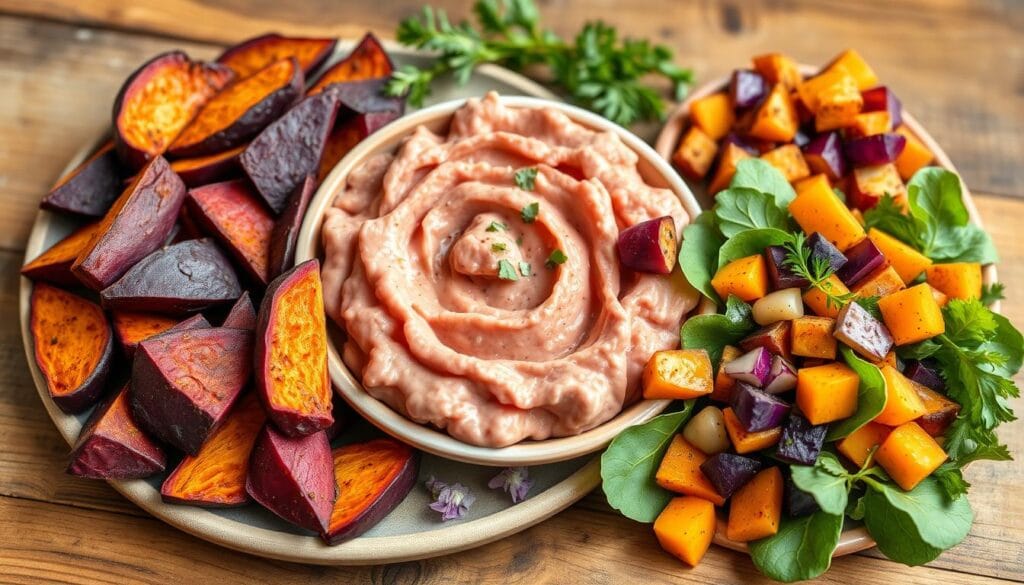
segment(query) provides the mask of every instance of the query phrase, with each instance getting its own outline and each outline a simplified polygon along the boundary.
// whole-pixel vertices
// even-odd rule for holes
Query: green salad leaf
[[[672,498],[671,493],[658,486],[655,480],[655,474],[672,438],[691,415],[694,401],[685,401],[683,410],[658,416],[643,424],[628,428],[616,437],[602,455],[601,460],[602,487],[609,504],[627,517],[639,522],[652,523]]]
[[[711,211],[704,211],[694,221],[683,229],[678,258],[681,270],[690,284],[704,295],[719,303],[718,295],[711,285],[711,281],[718,266],[718,259],[719,249],[726,242],[717,225],[716,215]]]
[[[878,367],[862,359],[846,346],[841,346],[840,351],[847,365],[856,372],[860,380],[858,391],[858,404],[857,411],[851,416],[836,422],[830,426],[826,436],[826,441],[832,441],[840,439],[852,433],[865,425],[876,417],[885,408],[887,397],[885,380]]]
[[[799,489],[808,493],[814,498],[820,508],[827,514],[842,516],[847,506],[850,487],[850,476],[836,456],[827,451],[822,451],[814,466],[798,465],[791,465],[792,480]]]
[[[761,192],[774,197],[776,205],[784,210],[795,197],[796,193],[784,175],[777,169],[767,162],[758,158],[746,158],[737,163],[736,171],[730,183],[730,188],[743,188]]]
[[[987,306],[991,305],[996,302],[1006,298],[1004,293],[1005,287],[1002,283],[996,282],[989,285],[984,285],[980,299],[981,303]]]
[[[726,345],[734,344],[755,330],[757,326],[752,318],[750,306],[735,296],[727,298],[725,314],[698,315],[685,320],[680,332],[682,348],[700,348],[707,351],[716,369]]]
[[[843,527],[843,514],[828,514],[822,510],[811,515],[797,518],[783,518],[776,535],[748,543],[751,559],[757,568],[768,577],[786,583],[811,579],[817,577],[827,571],[831,564],[832,554],[836,547]]]
[[[727,240],[720,248],[718,262],[718,268],[723,267],[731,261],[748,256],[763,253],[766,248],[770,246],[786,244],[792,240],[792,235],[782,230],[774,228],[759,228],[755,229],[749,229],[738,233]]]
[[[734,187],[719,192],[715,198],[716,204],[714,209],[721,232],[727,237],[732,237],[746,230],[760,228],[774,228],[782,230],[791,229],[788,212],[777,205],[774,197],[767,193],[744,187]]]

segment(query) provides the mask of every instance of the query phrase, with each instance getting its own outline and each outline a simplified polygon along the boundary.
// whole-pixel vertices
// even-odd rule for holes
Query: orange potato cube
[[[815,128],[819,132],[852,126],[863,105],[863,100],[855,80],[849,76],[844,76],[836,83],[827,87],[817,94],[817,108],[815,112]]]
[[[673,163],[687,176],[693,179],[701,179],[708,173],[716,155],[718,148],[716,141],[698,127],[692,126],[683,137],[673,156]]]
[[[832,71],[824,71],[813,77],[807,79],[802,82],[796,90],[801,102],[811,114],[816,114],[819,106],[819,96],[823,93],[830,87],[836,85],[845,85],[851,82],[855,87],[856,83],[849,74],[844,71],[836,70]],[[849,78],[850,82],[845,81]]]
[[[763,255],[756,254],[732,261],[717,271],[711,282],[712,286],[722,299],[727,299],[731,293],[746,302],[752,302],[768,294],[769,283],[766,264]]]
[[[890,195],[901,205],[906,206],[907,190],[894,164],[885,164],[855,168],[853,172],[851,187],[848,191],[849,199],[851,206],[865,210],[873,208],[884,195]]]
[[[791,351],[793,355],[805,357],[834,360],[836,355],[837,347],[837,340],[832,336],[836,320],[828,317],[805,316],[793,320],[791,325],[792,347]]]
[[[791,142],[795,136],[799,125],[799,121],[797,113],[787,88],[781,84],[775,84],[768,96],[759,107],[747,134],[752,137],[771,142]],[[801,154],[800,160],[804,160]]]
[[[942,311],[931,292],[931,288],[926,282],[883,297],[879,301],[879,308],[883,316],[883,320],[893,337],[896,345],[905,345],[919,342],[943,333],[945,329]]]
[[[868,236],[888,262],[890,266],[894,268],[904,282],[908,284],[915,280],[926,268],[932,264],[931,260],[910,246],[890,235],[875,228],[871,228],[868,232]]]
[[[886,383],[887,398],[885,408],[875,417],[874,422],[888,426],[895,427],[916,419],[927,412],[924,404],[919,397],[912,383],[895,368],[887,364],[880,368]]]
[[[922,142],[905,126],[901,125],[895,131],[906,138],[906,144],[903,150],[896,160],[895,164],[902,179],[906,181],[910,179],[918,170],[930,164],[934,160],[934,156]]]
[[[847,418],[857,411],[860,379],[852,369],[841,363],[832,363],[824,365],[798,369],[797,376],[796,402],[804,416],[815,426]]]
[[[691,105],[690,116],[695,126],[699,128],[713,140],[720,140],[729,132],[735,121],[734,110],[728,94],[724,92],[719,92],[694,101]]]
[[[714,383],[714,388],[709,397],[712,400],[725,403],[731,403],[733,390],[736,380],[724,372],[724,365],[743,354],[742,350],[734,346],[728,345],[723,348],[723,353]]]
[[[803,295],[803,299],[805,303],[816,315],[836,319],[842,307],[833,302],[829,302],[828,296],[818,288],[812,287],[807,290]],[[822,283],[822,286],[827,288],[834,296],[840,296],[851,292],[834,273]]]
[[[796,62],[790,58],[780,53],[771,53],[757,56],[752,59],[755,70],[771,85],[780,84],[790,90],[796,89],[803,79]]]
[[[864,137],[889,132],[892,130],[891,125],[891,117],[887,111],[875,111],[858,114],[855,118],[853,123],[848,130],[851,137]]]
[[[726,430],[737,453],[742,454],[754,452],[768,448],[778,443],[782,433],[782,426],[762,431],[752,432],[746,431],[731,408],[724,408],[723,412]]]
[[[859,468],[864,466],[869,454],[887,438],[892,429],[876,422],[870,422],[836,442],[836,449]]]
[[[706,499],[719,506],[723,505],[725,500],[716,490],[700,469],[700,465],[708,458],[705,454],[685,440],[682,434],[674,436],[662,460],[656,473],[656,483],[666,490]]]
[[[794,144],[786,144],[761,155],[760,158],[770,164],[781,172],[788,182],[793,182],[810,176],[810,170],[799,147]]]
[[[859,90],[864,90],[869,89],[878,85],[879,80],[876,74],[856,50],[852,49],[847,49],[835,58],[825,69],[826,72],[837,71],[843,71],[852,76],[856,81],[857,86]]]
[[[860,298],[865,298],[873,296],[877,296],[881,297],[906,288],[903,280],[895,269],[891,266],[883,266],[874,271],[866,277],[854,287],[853,292]]]
[[[961,262],[957,263],[933,264],[925,269],[927,283],[949,297],[964,300],[981,298],[983,284],[981,264],[970,262]]]
[[[721,150],[716,171],[712,180],[708,188],[708,193],[714,195],[728,187],[736,171],[737,165],[740,160],[751,157],[751,155],[744,149],[730,142],[725,145]]]
[[[702,349],[692,349],[690,350],[665,350],[654,353],[646,364],[642,377],[643,395],[645,399],[680,399],[684,400],[710,394],[713,389],[713,370],[710,359],[706,351]]]
[[[801,184],[803,188],[795,199],[788,206],[789,211],[803,231],[809,235],[818,232],[836,246],[839,250],[844,252],[865,237],[865,230],[842,200],[836,196],[826,178],[822,174],[820,179]]]
[[[726,532],[727,537],[731,540],[745,542],[768,537],[777,533],[781,516],[783,492],[783,479],[779,467],[771,467],[760,472],[744,485],[732,496]]]
[[[689,496],[673,498],[657,518],[653,528],[660,545],[663,549],[691,566],[696,566],[709,548],[715,533],[717,521],[714,504],[706,499]]]
[[[892,430],[886,439],[877,450],[875,459],[897,484],[906,491],[910,491],[923,479],[929,475],[947,459],[947,455],[935,439],[914,422],[908,422]]]

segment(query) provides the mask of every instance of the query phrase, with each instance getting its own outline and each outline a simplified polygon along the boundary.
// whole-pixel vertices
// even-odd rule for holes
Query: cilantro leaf
[[[491,232],[506,231],[508,226],[503,223],[495,221],[492,221],[485,230],[487,232]]]
[[[524,168],[515,172],[514,177],[514,181],[519,188],[526,191],[533,191],[535,187],[535,183],[538,172],[538,168]]]
[[[507,260],[503,259],[498,261],[498,277],[504,280],[517,281],[519,277],[514,266]]]
[[[556,248],[550,253],[548,258],[545,263],[545,266],[550,269],[552,269],[559,265],[560,265],[567,261],[568,258],[565,253],[561,250]]]
[[[494,252],[504,252],[507,248],[507,244],[503,242],[493,242],[490,249]]]
[[[521,275],[525,277],[531,276],[532,272],[532,268],[530,264],[524,261],[519,261],[519,270]]]
[[[984,285],[980,301],[984,305],[988,306],[1006,298],[1004,294],[1005,286],[1001,283],[996,282],[990,285]]]
[[[526,206],[521,210],[521,216],[522,220],[526,223],[533,223],[536,219],[539,213],[539,202],[533,202]]]

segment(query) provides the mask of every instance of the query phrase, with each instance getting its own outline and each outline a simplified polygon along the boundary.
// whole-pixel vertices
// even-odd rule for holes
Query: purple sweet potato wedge
[[[305,75],[312,73],[330,56],[336,46],[337,40],[333,38],[319,38],[285,37],[275,33],[271,33],[249,39],[227,49],[216,61],[231,68],[239,78],[247,77],[264,68],[275,61],[292,57],[296,59]]]
[[[96,409],[81,432],[71,454],[67,472],[72,475],[86,478],[124,480],[146,478],[165,470],[166,456],[162,449],[137,426],[131,414],[127,397],[129,388],[125,386]]]
[[[420,454],[408,446],[393,439],[386,438],[339,447],[333,451],[334,474],[338,489],[338,497],[334,504],[328,528],[322,535],[327,544],[335,545],[356,537],[373,527],[402,502],[416,482]]]
[[[133,362],[130,399],[133,415],[142,427],[161,440],[191,455],[196,455],[206,440],[222,422],[250,378],[251,368],[252,333],[244,330],[223,328],[181,330],[156,336],[139,343]]]
[[[234,304],[222,324],[223,327],[251,330],[255,330],[257,319],[256,313],[248,291],[245,291]]]
[[[71,267],[71,271],[83,284],[94,290],[102,290],[122,276],[140,260],[160,247],[173,227],[186,194],[185,185],[171,169],[163,157],[157,156],[144,167],[116,201],[100,222],[96,232]]]
[[[114,148],[113,142],[107,142],[84,162],[62,178],[41,201],[40,207],[47,210],[73,214],[88,217],[102,217],[122,191],[122,181],[125,174]]]
[[[71,271],[71,267],[84,248],[91,241],[97,230],[99,223],[92,223],[78,229],[56,243],[33,260],[22,267],[21,274],[34,281],[43,281],[62,286],[75,287],[81,284]]]
[[[190,216],[195,219],[204,231],[214,236],[245,270],[248,275],[262,286],[268,282],[268,259],[271,237],[275,222],[271,214],[250,187],[247,181],[236,180],[208,185],[191,190],[186,201]]]
[[[161,249],[142,259],[122,277],[101,292],[101,299],[104,307],[111,310],[156,312],[165,314],[180,315],[233,302],[243,293],[238,279],[228,259],[209,238],[181,242]]]
[[[241,177],[242,171],[239,162],[239,157],[247,145],[243,145],[235,148],[211,155],[202,157],[181,159],[171,162],[171,167],[179,176],[187,187],[191,188]]]
[[[279,430],[287,436],[304,436],[329,427],[332,422],[332,392],[327,369],[327,343],[326,322],[318,260],[314,259],[303,263],[274,280],[268,287],[261,305],[257,322],[254,360],[256,387],[270,418]]]
[[[268,266],[268,279],[273,279],[291,268],[294,263],[298,235],[308,206],[316,190],[317,183],[315,178],[308,175],[289,197],[287,205],[275,222],[270,236]]]
[[[246,483],[246,492],[256,501],[281,518],[297,526],[319,533],[327,531],[337,491],[330,448],[326,435],[322,432],[295,438],[288,437],[280,433],[271,425],[266,425],[258,436],[251,458]]]

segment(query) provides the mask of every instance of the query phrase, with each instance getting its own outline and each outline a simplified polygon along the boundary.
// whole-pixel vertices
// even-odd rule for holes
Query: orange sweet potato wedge
[[[419,453],[406,445],[390,438],[385,438],[339,447],[332,452],[335,478],[338,488],[338,497],[335,501],[327,531],[321,535],[329,545],[336,545],[356,537],[373,527],[402,502],[416,482],[419,459]]]
[[[83,429],[72,451],[67,469],[68,474],[86,478],[124,480],[146,478],[163,471],[166,465],[166,456],[162,449],[137,426],[131,414],[127,398],[127,385],[109,398],[96,409]]]
[[[184,183],[170,168],[166,160],[160,155],[147,164],[120,196],[103,218],[93,236],[71,267],[71,271],[83,284],[94,290],[102,290],[122,276],[137,262],[162,246],[173,227],[186,193]]]
[[[89,217],[102,217],[120,194],[125,173],[119,160],[112,141],[108,141],[84,162],[62,178],[41,201],[40,207],[47,210]]]
[[[241,180],[208,185],[190,190],[186,203],[190,214],[204,230],[216,237],[252,278],[264,286],[268,281],[268,259],[272,232],[274,228],[274,219],[246,182]]]
[[[101,308],[93,302],[45,283],[35,283],[30,300],[30,329],[33,339],[35,360],[46,382],[50,397],[58,407],[69,413],[79,412],[93,404],[100,397],[109,373],[113,351],[113,337],[110,326]]]
[[[211,328],[179,331],[155,336],[141,342],[136,351],[132,369],[130,399],[133,414],[140,425],[157,438],[191,455],[197,455],[203,444],[222,422],[250,378],[251,370],[252,333],[244,330],[225,328]]]
[[[232,307],[222,324],[223,327],[243,329],[252,331],[255,330],[257,317],[255,310],[248,291],[244,291]]]
[[[372,33],[367,33],[360,42],[347,57],[326,70],[309,90],[310,95],[318,93],[331,84],[345,82],[388,77],[393,73],[394,69],[393,63],[380,42]]]
[[[301,437],[288,437],[278,432],[272,424],[264,426],[257,439],[252,455],[246,480],[246,491],[258,503],[288,522],[318,533],[326,532],[333,504],[337,496],[337,488],[333,472],[330,446],[324,431]]]
[[[312,176],[308,176],[289,197],[287,205],[275,223],[270,238],[270,246],[268,254],[268,278],[273,279],[291,268],[294,263],[297,239],[308,206],[316,190],[317,182]]]
[[[260,308],[256,329],[255,356],[255,379],[257,388],[270,418],[281,432],[288,436],[303,436],[329,427],[332,423],[332,391],[328,377],[326,324],[318,260],[312,259],[299,265],[275,279],[268,287]]]
[[[168,148],[168,156],[179,157],[194,157],[211,155],[238,146],[253,137],[268,124],[279,117],[302,96],[304,88],[303,74],[295,58],[287,58],[275,62],[247,77],[234,82],[212,97],[174,140]]]
[[[247,145],[244,145],[215,154],[201,157],[180,159],[171,162],[171,169],[177,173],[187,187],[195,187],[236,178],[241,175],[241,168],[239,164],[239,157]]]
[[[214,432],[195,456],[186,456],[162,484],[161,495],[165,502],[187,504],[208,507],[231,507],[245,505],[249,500],[245,487],[251,453],[260,430],[264,427],[266,418],[261,404],[256,396],[251,393],[241,399],[228,415],[223,425]]]
[[[289,58],[295,58],[305,75],[312,73],[332,54],[337,42],[334,38],[316,38],[286,37],[275,33],[271,33],[249,39],[229,48],[216,61],[232,69],[239,79],[251,75],[277,60]]]
[[[117,151],[123,163],[133,169],[141,168],[146,162],[163,153],[207,101],[227,85],[236,75],[226,66],[193,61],[182,51],[171,51],[157,56],[144,64],[127,79],[116,98],[113,110],[114,139]]]
[[[34,281],[44,281],[58,285],[72,287],[81,284],[71,271],[71,266],[97,231],[98,223],[92,223],[79,228],[22,267],[21,274]]]
[[[139,343],[162,333],[192,329],[212,327],[202,315],[198,314],[181,321],[165,315],[141,312],[123,311],[115,311],[110,314],[114,332],[122,351],[127,358],[132,359]]]

